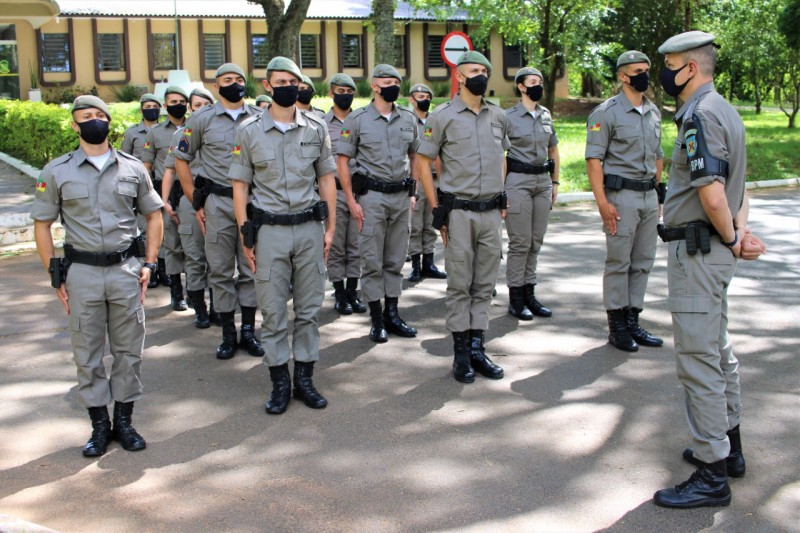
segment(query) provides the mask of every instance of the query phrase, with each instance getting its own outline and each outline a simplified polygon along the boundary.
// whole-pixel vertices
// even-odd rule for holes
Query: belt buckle
[[[485,201],[480,201],[478,205],[478,210],[482,212],[484,212],[488,210],[488,206],[489,202]]]
[[[295,213],[290,215],[290,221],[291,225],[297,225],[301,223],[302,221],[301,217],[303,216],[303,213]]]
[[[112,265],[112,256],[116,254],[118,252],[116,252],[112,254],[103,254],[103,262],[102,267],[107,267]]]

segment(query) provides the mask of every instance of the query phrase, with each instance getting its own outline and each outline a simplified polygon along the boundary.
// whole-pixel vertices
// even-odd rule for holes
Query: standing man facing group
[[[664,343],[639,325],[639,315],[643,309],[648,276],[655,260],[659,203],[663,203],[665,190],[661,184],[664,154],[661,145],[661,116],[659,110],[643,93],[649,88],[650,60],[644,53],[633,50],[621,54],[617,61],[617,76],[622,85],[622,92],[606,101],[593,110],[588,119],[585,156],[589,181],[601,216],[606,237],[607,252],[603,280],[603,297],[609,323],[609,342],[620,350],[636,352],[640,345],[658,347]]]

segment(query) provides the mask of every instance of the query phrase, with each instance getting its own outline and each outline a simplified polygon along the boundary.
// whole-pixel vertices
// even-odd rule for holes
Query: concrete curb
[[[0,160],[22,172],[34,179],[38,179],[41,170],[34,167],[22,161],[0,151]]]

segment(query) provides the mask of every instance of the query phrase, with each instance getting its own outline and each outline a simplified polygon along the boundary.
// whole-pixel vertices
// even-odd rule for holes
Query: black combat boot
[[[422,277],[425,277],[437,279],[446,279],[447,275],[446,272],[439,270],[434,263],[434,253],[427,253],[422,255],[422,268],[421,273]]]
[[[223,327],[222,319],[219,312],[215,311],[214,306],[213,290],[209,286],[209,316],[211,325],[219,327]]]
[[[168,275],[170,281],[169,285],[171,294],[171,308],[176,311],[184,311],[188,310],[188,305],[184,297],[184,293],[180,274]]]
[[[142,436],[132,427],[132,415],[134,402],[129,402],[125,403],[115,402],[113,416],[113,428],[112,432],[114,440],[117,440],[126,451],[138,451],[146,448],[146,443]]]
[[[394,297],[385,297],[385,308],[383,313],[383,317],[386,330],[390,333],[403,337],[410,338],[415,337],[417,333],[416,329],[407,325],[399,316],[398,311],[398,298]]]
[[[204,289],[199,289],[201,290],[189,291],[187,292],[192,301],[195,313],[194,324],[197,329],[206,329],[210,327],[210,319],[204,298]]]
[[[520,320],[527,321],[532,320],[533,316],[529,309],[525,306],[524,287],[520,286],[521,287],[509,287],[509,302],[508,311],[511,315]]]
[[[658,490],[653,497],[655,504],[663,507],[676,508],[715,507],[729,505],[731,498],[731,492],[728,484],[725,459],[712,463],[700,463],[698,469],[692,474],[688,480],[674,487]]]
[[[661,347],[663,344],[663,340],[651,334],[639,325],[639,314],[643,311],[640,309],[631,307],[626,309],[626,323],[628,332],[637,344],[650,347]]]
[[[726,460],[727,473],[730,478],[740,478],[744,477],[746,469],[745,459],[743,455],[739,428],[739,424],[735,427],[727,432],[730,443],[730,452]],[[688,448],[683,451],[683,459],[696,466],[700,466],[703,463],[694,457],[693,449]]]
[[[621,350],[629,352],[634,352],[638,351],[639,346],[633,339],[628,331],[626,321],[626,311],[623,309],[616,309],[612,310],[607,310],[609,329],[609,343]]]
[[[552,317],[552,312],[550,308],[544,306],[536,299],[534,291],[535,284],[526,284],[524,287],[524,299],[526,307],[530,310],[533,315],[540,317]]]
[[[368,309],[359,298],[357,290],[358,282],[358,278],[347,278],[346,291],[347,298],[351,306],[354,313],[365,313]]]
[[[343,281],[338,281],[334,282],[333,281],[335,302],[334,308],[340,315],[350,315],[353,313],[353,309],[348,299]]]
[[[270,377],[273,386],[270,398],[266,404],[265,409],[268,414],[282,414],[287,410],[291,395],[291,380],[288,368],[288,363],[282,365],[269,367]]]
[[[412,269],[407,279],[411,282],[416,282],[420,281],[422,276],[421,269],[421,258],[420,254],[413,254],[411,258]]]
[[[109,443],[113,440],[111,421],[110,421],[107,406],[99,406],[97,407],[89,407],[88,410],[92,423],[93,432],[90,438],[85,445],[82,451],[84,457],[97,457],[105,454]]]
[[[157,271],[159,279],[160,284],[167,287],[171,286],[171,281],[169,277],[166,272],[165,259],[161,258],[157,258]]]
[[[257,339],[255,335],[255,321],[256,307],[248,307],[242,306],[242,321],[239,346],[247,350],[250,356],[259,357],[264,356],[265,352],[261,344]]]
[[[470,340],[470,363],[474,370],[486,377],[492,379],[500,379],[504,377],[504,372],[502,368],[492,362],[485,353],[484,342],[484,330],[469,330]]]
[[[376,300],[368,303],[369,307],[372,325],[369,335],[370,340],[377,343],[384,343],[388,341],[388,334],[385,328],[383,318],[381,304],[380,300]]]
[[[475,380],[475,374],[470,362],[470,333],[469,330],[460,332],[452,332],[454,344],[454,360],[452,369],[454,378],[461,383],[473,383]]]
[[[219,313],[222,323],[222,342],[218,347],[216,351],[216,358],[224,360],[230,359],[234,356],[237,349],[237,333],[234,321],[234,312],[222,312]]]
[[[302,400],[309,407],[315,409],[322,409],[326,407],[328,403],[326,399],[317,391],[312,381],[314,362],[305,362],[295,361],[294,366],[294,397]]]

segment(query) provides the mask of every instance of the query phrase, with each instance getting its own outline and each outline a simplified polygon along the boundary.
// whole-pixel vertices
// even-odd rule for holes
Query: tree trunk
[[[284,0],[251,0],[262,6],[267,24],[267,52],[269,57],[282,56],[297,60],[299,30],[306,17],[309,5],[311,0],[291,0],[287,10]]]
[[[692,23],[692,4],[693,0],[685,0],[684,11],[684,31],[690,31]]]
[[[395,66],[397,59],[397,51],[394,44],[394,15],[396,0],[373,0],[372,5],[373,11],[372,16],[372,20],[374,27],[374,32],[375,64],[389,64]]]

